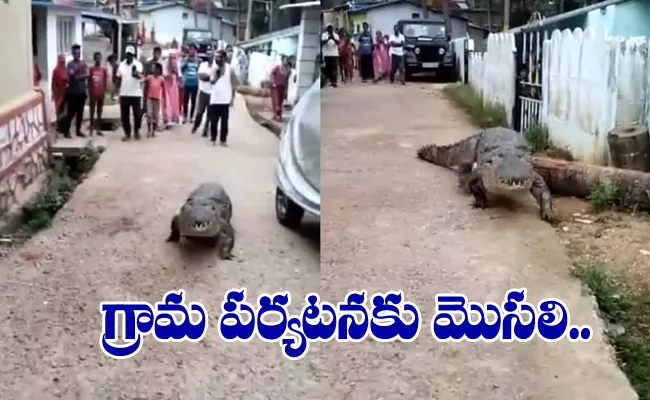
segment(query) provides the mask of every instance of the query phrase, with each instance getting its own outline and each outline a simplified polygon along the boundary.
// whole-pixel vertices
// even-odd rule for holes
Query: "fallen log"
[[[269,97],[270,95],[270,90],[267,88],[254,88],[249,86],[239,85],[241,86],[237,86],[236,91],[242,95],[246,95],[258,97]]]
[[[534,168],[544,179],[551,192],[558,195],[586,198],[599,183],[611,182],[616,186],[618,199],[626,206],[640,210],[650,211],[650,173],[638,171],[593,165],[580,162],[561,160],[535,156],[532,159]]]

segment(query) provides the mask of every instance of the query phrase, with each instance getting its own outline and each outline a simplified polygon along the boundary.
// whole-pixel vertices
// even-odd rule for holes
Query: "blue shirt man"
[[[200,61],[195,54],[191,54],[189,58],[182,63],[181,69],[183,77],[184,87],[193,88],[198,88],[199,81],[198,76],[198,70],[200,65]]]
[[[363,31],[360,35],[358,40],[359,42],[359,55],[372,55],[373,39],[371,34],[369,31],[369,26],[365,21],[363,24]]]

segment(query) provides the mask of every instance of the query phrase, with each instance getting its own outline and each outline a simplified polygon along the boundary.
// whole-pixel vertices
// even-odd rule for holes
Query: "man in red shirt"
[[[89,89],[90,127],[90,135],[92,136],[94,131],[99,136],[104,136],[100,129],[105,94],[107,89],[108,79],[108,73],[107,69],[101,66],[102,58],[101,53],[97,52],[93,54],[94,64],[89,71],[89,81],[88,85]],[[96,110],[97,119],[95,122],[95,111]]]
[[[270,75],[271,85],[271,100],[274,117],[273,118],[278,121],[282,121],[282,113],[283,105],[286,95],[290,71],[290,66],[287,57],[283,55],[281,59],[282,61],[280,65],[275,66],[272,70]]]

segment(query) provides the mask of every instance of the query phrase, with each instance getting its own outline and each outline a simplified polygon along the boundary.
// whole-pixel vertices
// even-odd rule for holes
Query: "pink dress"
[[[390,63],[388,55],[388,48],[382,39],[380,42],[379,39],[375,46],[375,50],[373,53],[373,64],[376,78],[380,78],[384,76],[390,72]]]
[[[178,72],[175,58],[174,56],[170,56],[167,72],[164,77],[164,82],[166,95],[163,108],[163,121],[166,123],[171,122],[178,123],[180,114],[179,82]]]

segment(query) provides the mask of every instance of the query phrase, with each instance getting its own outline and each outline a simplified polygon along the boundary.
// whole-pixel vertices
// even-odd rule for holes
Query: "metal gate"
[[[539,29],[537,30],[528,30],[520,32],[515,35],[516,53],[516,91],[515,106],[513,109],[513,117],[514,127],[517,131],[522,132],[529,127],[540,122],[542,107],[542,76],[543,54],[543,43],[548,38],[548,34],[546,30]]]

